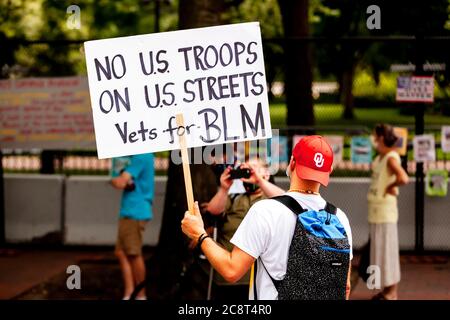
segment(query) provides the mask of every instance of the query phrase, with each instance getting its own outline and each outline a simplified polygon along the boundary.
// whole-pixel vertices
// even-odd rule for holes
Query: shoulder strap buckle
[[[335,215],[336,215],[337,211],[337,207],[332,204],[328,202],[327,202],[325,207],[324,210],[329,213]]]

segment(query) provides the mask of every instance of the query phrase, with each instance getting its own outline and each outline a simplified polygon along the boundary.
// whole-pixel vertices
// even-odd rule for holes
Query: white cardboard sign
[[[160,151],[179,149],[178,136],[186,133],[187,147],[192,147],[271,138],[271,129],[261,36],[259,22],[246,23],[100,40],[85,42],[85,51],[98,157],[105,158]],[[177,127],[175,117],[179,112],[184,114],[184,127]]]
[[[422,162],[435,161],[436,157],[434,136],[431,134],[426,134],[420,135],[415,136],[413,141],[414,157],[415,162]]]
[[[432,103],[434,100],[434,78],[431,76],[402,76],[397,78],[397,82],[396,101],[401,102],[415,102]]]
[[[450,126],[443,126],[441,130],[441,145],[442,151],[446,153],[450,153]]]

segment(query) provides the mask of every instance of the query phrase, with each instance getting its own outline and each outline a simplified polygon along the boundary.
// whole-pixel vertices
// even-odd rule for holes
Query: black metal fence
[[[280,130],[280,135],[288,137],[288,151],[295,135],[315,133],[325,135],[340,135],[344,137],[342,161],[336,165],[335,176],[369,176],[370,166],[355,164],[351,161],[350,139],[354,136],[370,134],[375,124],[381,122],[409,129],[408,153],[404,158],[404,165],[408,172],[416,175],[416,202],[417,250],[421,250],[423,227],[424,171],[435,168],[450,171],[450,155],[443,152],[440,145],[440,129],[442,125],[450,125],[450,69],[450,37],[366,37],[346,38],[312,37],[281,39],[268,39],[264,41],[266,60],[266,74],[270,89],[272,128]],[[2,67],[2,78],[65,76],[85,74],[83,41],[28,41],[17,39],[0,41],[0,46],[11,60]],[[2,165],[4,172],[50,172],[68,174],[109,174],[110,160],[97,160],[95,150],[46,150],[44,145],[38,150],[3,150]],[[313,79],[311,93],[313,98],[315,121],[314,125],[287,127],[287,111],[285,106],[284,83],[285,69],[282,51],[301,44],[309,46]],[[398,75],[414,74],[432,74],[435,78],[435,103],[427,105],[399,104],[395,101],[396,79]],[[414,134],[434,133],[437,153],[436,161],[418,165],[413,159],[411,139]],[[165,174],[170,158],[168,153],[160,153],[155,164],[158,173]],[[416,70],[395,71],[391,66],[396,64],[410,66],[415,63]],[[445,67],[436,70],[424,68],[428,65],[436,64]],[[36,56],[40,57],[39,65],[33,62]],[[298,101],[298,107],[302,107],[302,101]]]

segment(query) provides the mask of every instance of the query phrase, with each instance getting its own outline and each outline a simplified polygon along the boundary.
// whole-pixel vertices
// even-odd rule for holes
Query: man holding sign
[[[229,25],[93,41],[85,42],[86,61],[98,156],[100,159],[153,152],[181,149],[187,199],[189,211],[193,212],[193,195],[187,148],[272,138],[262,43],[259,22]]]
[[[287,173],[291,181],[290,189],[283,197],[285,201],[276,198],[261,200],[252,206],[230,241],[234,246],[231,252],[218,245],[206,234],[197,202],[193,214],[187,211],[181,224],[183,232],[190,238],[194,240],[215,269],[229,282],[237,282],[250,268],[256,260],[257,272],[254,279],[253,298],[266,300],[285,299],[348,299],[350,287],[350,261],[352,257],[352,236],[349,222],[344,212],[325,201],[319,194],[320,185],[327,186],[332,169],[333,153],[327,142],[320,136],[307,136],[298,142],[294,148]]]

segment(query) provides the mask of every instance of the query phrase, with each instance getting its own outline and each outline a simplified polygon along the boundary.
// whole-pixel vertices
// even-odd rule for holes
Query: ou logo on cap
[[[317,167],[320,168],[324,165],[324,158],[322,153],[316,153],[314,156],[314,161]]]

